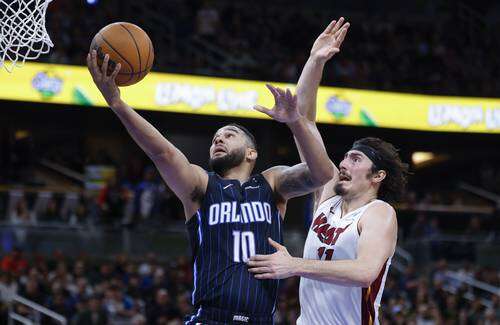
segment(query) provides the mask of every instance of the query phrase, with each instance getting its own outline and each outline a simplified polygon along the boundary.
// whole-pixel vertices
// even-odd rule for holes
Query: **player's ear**
[[[250,161],[255,161],[257,159],[258,155],[257,150],[253,148],[249,147],[246,150],[246,159]]]
[[[385,179],[386,175],[387,175],[385,170],[379,170],[373,174],[372,179],[375,183],[380,183]]]

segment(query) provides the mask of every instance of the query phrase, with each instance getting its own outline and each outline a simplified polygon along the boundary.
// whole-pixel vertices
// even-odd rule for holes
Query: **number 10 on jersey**
[[[255,244],[255,240],[253,232],[249,231],[233,231],[233,238],[234,262],[247,262],[252,255],[253,257],[256,253]]]

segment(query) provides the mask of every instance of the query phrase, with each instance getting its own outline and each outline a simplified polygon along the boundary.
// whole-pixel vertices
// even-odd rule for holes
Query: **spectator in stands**
[[[100,265],[99,266],[99,270],[95,275],[91,277],[91,283],[95,285],[96,284],[100,284],[104,282],[108,282],[112,279],[114,275],[113,272],[113,266],[109,262],[105,262]]]
[[[75,209],[70,215],[69,219],[69,223],[71,226],[75,226],[80,225],[80,226],[87,225],[91,222],[90,221],[88,217],[88,211],[87,204],[83,201],[79,201]]]
[[[15,247],[11,253],[4,256],[1,261],[1,270],[4,272],[10,272],[15,275],[18,276],[28,268],[28,262],[23,255],[23,251],[19,247]]]
[[[133,300],[129,297],[124,294],[121,288],[117,285],[111,285],[105,292],[103,304],[109,319],[112,322],[129,321],[134,314],[133,309]]]
[[[441,311],[446,322],[451,322],[449,323],[455,324],[459,323],[459,311],[458,300],[456,296],[452,295],[447,295],[446,298],[445,308],[444,309],[440,308]]]
[[[441,259],[437,262],[433,273],[432,276],[433,281],[437,281],[444,284],[447,279],[446,272],[449,270],[447,262],[445,258]]]
[[[178,294],[177,299],[177,306],[181,315],[187,315],[193,312],[193,308],[191,304],[190,299],[191,296],[189,292],[183,292]]]
[[[140,313],[136,313],[131,319],[130,323],[133,325],[146,325],[146,318],[142,315]]]
[[[26,240],[27,232],[24,227],[34,225],[36,224],[36,220],[34,214],[29,211],[26,200],[23,196],[16,204],[15,208],[12,212],[9,219],[12,225],[17,226],[14,232],[16,239],[17,245],[22,246],[26,245]]]
[[[47,301],[47,306],[52,310],[62,315],[68,319],[71,319],[72,315],[74,315],[76,310],[76,301],[73,300],[71,296],[69,296],[68,292],[64,290],[58,290],[51,295],[51,296]]]
[[[139,276],[135,273],[128,273],[127,276],[127,280],[123,282],[127,284],[126,295],[127,295],[134,299],[142,299],[143,296],[145,296],[141,287],[141,280]]]
[[[414,265],[409,265],[406,269],[404,273],[400,278],[400,288],[405,291],[411,301],[414,302],[416,301],[417,291],[419,281],[418,277],[416,273],[416,269]]]
[[[499,180],[500,176],[500,170],[496,170],[491,164],[482,164],[481,168],[479,169],[480,184],[485,189],[489,191],[495,191],[498,185],[497,181]]]
[[[448,294],[443,287],[444,281],[440,279],[434,279],[433,282],[432,298],[435,302],[440,310],[444,310],[446,307]]]
[[[442,323],[442,320],[440,312],[438,308],[433,304],[431,304],[423,303],[418,305],[416,319],[416,324],[419,325],[438,325]]]
[[[23,197],[21,198],[20,198],[16,204],[14,209],[11,213],[10,218],[11,223],[16,224],[25,224],[34,223],[34,219],[33,216],[28,209],[27,200]]]
[[[476,216],[475,216],[470,219],[470,221],[465,232],[465,235],[473,237],[479,238],[485,235],[485,233],[483,229],[482,228],[482,223],[480,217]]]
[[[82,310],[77,313],[72,321],[72,324],[77,325],[109,325],[108,317],[106,312],[102,305],[101,300],[97,295],[91,295],[88,300],[84,300]]]
[[[483,324],[489,324],[487,325],[494,324],[496,325],[499,324],[499,318],[497,318],[494,310],[490,308],[488,308],[484,310],[484,313],[482,318]]]
[[[147,316],[148,324],[166,324],[170,321],[174,319],[182,318],[182,316],[179,312],[174,306],[171,301],[171,297],[166,289],[157,289],[154,302],[147,311]]]
[[[499,320],[500,320],[500,296],[496,295],[492,295],[491,298],[492,306],[488,309],[490,309],[492,314],[493,314],[494,319]]]
[[[428,238],[436,234],[438,231],[436,228],[436,224],[429,222],[427,216],[423,213],[422,212],[417,215],[417,219],[416,220],[412,226],[410,232],[409,237],[415,239],[421,239]]]
[[[88,281],[87,278],[83,277],[77,277],[75,281],[68,285],[67,289],[71,294],[75,302],[80,303],[93,294],[93,290]]]
[[[481,302],[480,298],[476,298],[472,303],[469,308],[466,309],[466,313],[465,314],[467,322],[467,324],[477,324],[481,323],[485,309]]]
[[[213,41],[217,37],[219,25],[219,21],[220,17],[217,8],[211,5],[207,0],[203,5],[198,11],[196,15],[196,34],[202,37]]]
[[[157,178],[156,169],[148,165],[144,172],[143,180],[138,184],[135,190],[135,201],[136,211],[137,215],[139,215],[141,219],[149,219],[154,212],[156,203],[158,199],[159,191],[159,184]]]
[[[56,198],[53,197],[48,200],[46,208],[38,215],[37,220],[41,222],[60,222],[63,220],[62,219],[59,208]]]
[[[18,285],[15,278],[12,273],[8,272],[5,272],[2,266],[2,272],[0,272],[0,306],[8,304],[12,299],[15,294],[17,294],[18,290]]]
[[[68,285],[73,282],[73,275],[68,272],[67,266],[65,262],[61,261],[59,262],[58,262],[55,270],[49,273],[48,278],[48,280],[52,282],[56,281],[60,283],[65,289],[67,285]]]
[[[43,291],[42,284],[38,281],[34,279],[29,279],[26,283],[20,290],[20,295],[32,301],[42,305],[45,305],[46,301],[46,296],[44,292]]]
[[[167,187],[165,183],[159,183],[158,199],[156,203],[157,207],[157,219],[165,224],[171,224],[173,221],[168,219],[173,219],[178,220],[183,223],[185,218],[183,209],[182,205],[180,201],[174,194],[171,189]]]
[[[125,216],[126,209],[126,204],[131,200],[131,196],[129,191],[124,187],[120,185],[116,177],[111,177],[108,181],[107,185],[103,188],[99,194],[98,202],[101,209],[101,220],[102,224],[110,226],[119,224]]]
[[[76,260],[73,267],[73,273],[75,277],[76,278],[85,277],[89,276],[88,275],[86,268],[86,265],[84,261],[85,260],[80,259],[78,260]]]

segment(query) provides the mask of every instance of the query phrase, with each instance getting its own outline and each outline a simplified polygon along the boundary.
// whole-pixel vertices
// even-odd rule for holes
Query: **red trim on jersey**
[[[370,288],[362,288],[362,299],[361,303],[362,309],[361,313],[362,319],[362,325],[372,325],[373,323],[373,318],[371,314],[370,313],[369,309],[370,301],[369,303],[370,292]]]
[[[387,266],[387,260],[382,269],[377,277],[373,283],[367,288],[362,288],[362,302],[361,300],[362,308],[361,314],[362,318],[362,325],[370,325],[374,324],[376,315],[375,312],[375,301],[380,289],[381,285]]]

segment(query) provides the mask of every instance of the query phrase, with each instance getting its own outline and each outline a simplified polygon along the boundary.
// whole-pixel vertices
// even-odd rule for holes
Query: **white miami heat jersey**
[[[300,298],[301,314],[297,322],[298,325],[350,325],[379,324],[378,317],[378,311],[391,258],[386,263],[375,281],[367,288],[343,286],[314,280],[306,278],[300,278]],[[380,200],[373,201],[341,217],[341,196],[336,196],[327,200],[320,205],[315,213],[315,217],[308,233],[304,249],[304,259],[329,260],[349,260],[356,259],[359,236],[358,229],[358,222],[365,211],[370,205]]]

